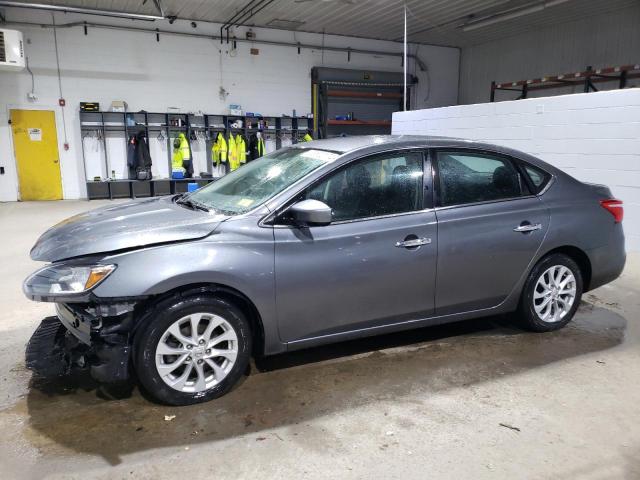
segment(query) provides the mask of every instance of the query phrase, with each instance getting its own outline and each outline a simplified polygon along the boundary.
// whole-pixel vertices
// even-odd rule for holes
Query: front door
[[[54,112],[50,111],[30,110],[11,110],[10,115],[19,183],[20,200],[62,200],[62,187]]]
[[[274,228],[275,252],[276,301],[280,336],[283,341],[291,342],[426,317],[432,314],[434,305],[437,233],[434,211],[425,202],[424,170],[423,152],[394,152],[393,153],[360,159],[338,170],[308,189],[299,199],[314,199],[322,201],[332,208],[334,222],[328,226],[298,227],[287,223],[285,212]]]
[[[494,307],[506,298],[524,273],[538,250],[549,226],[550,214],[538,197],[530,193],[520,171],[510,158],[496,154],[464,151],[440,151],[437,155],[436,191],[438,195],[436,212],[438,223],[438,272],[436,298],[436,314],[442,315]]]

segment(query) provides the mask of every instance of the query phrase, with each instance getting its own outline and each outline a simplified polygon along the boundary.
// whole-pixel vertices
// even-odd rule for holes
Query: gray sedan
[[[96,210],[70,218],[46,231],[31,250],[33,260],[51,262],[25,280],[24,290],[29,299],[56,303],[57,316],[45,318],[27,346],[27,365],[43,374],[62,374],[73,368],[87,368],[99,382],[125,381],[134,371],[142,387],[158,401],[179,406],[209,400],[227,393],[246,371],[250,358],[360,337],[509,312],[523,326],[538,333],[556,330],[571,321],[583,293],[619,277],[625,262],[622,204],[606,187],[582,183],[532,155],[493,145],[439,137],[369,136],[315,141],[280,150],[252,162],[195,193],[141,200]]]

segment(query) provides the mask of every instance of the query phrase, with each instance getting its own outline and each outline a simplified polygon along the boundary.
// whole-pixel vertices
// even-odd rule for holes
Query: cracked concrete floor
[[[640,360],[638,315],[640,308],[640,255],[630,255],[624,275],[614,283],[587,294],[574,320],[566,329],[548,334],[527,333],[514,328],[501,319],[490,318],[396,334],[284,355],[260,362],[239,387],[222,399],[193,407],[174,408],[151,404],[136,390],[120,399],[110,398],[85,378],[34,386],[23,360],[25,344],[41,318],[53,313],[52,305],[29,302],[21,294],[21,280],[38,266],[27,254],[40,232],[61,219],[104,202],[69,202],[0,204],[2,287],[0,291],[0,368],[0,468],[2,478],[205,478],[401,478],[640,479]]]

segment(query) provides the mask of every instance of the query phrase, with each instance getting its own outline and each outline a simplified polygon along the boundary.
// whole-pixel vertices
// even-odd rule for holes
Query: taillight
[[[619,223],[622,222],[624,213],[623,207],[623,203],[621,200],[613,199],[609,199],[605,200],[601,200],[600,205],[610,213],[612,214],[615,220],[615,223]]]

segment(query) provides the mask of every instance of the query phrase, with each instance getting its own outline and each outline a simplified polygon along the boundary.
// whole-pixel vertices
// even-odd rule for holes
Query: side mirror
[[[324,226],[329,225],[332,221],[332,211],[330,207],[324,203],[316,200],[308,199],[299,202],[293,205],[289,210],[292,217],[297,224],[312,226]]]

